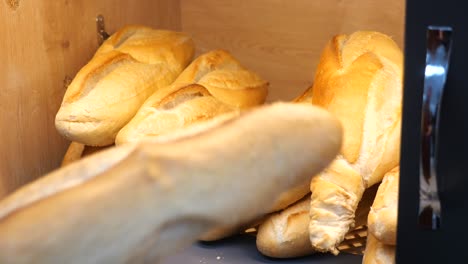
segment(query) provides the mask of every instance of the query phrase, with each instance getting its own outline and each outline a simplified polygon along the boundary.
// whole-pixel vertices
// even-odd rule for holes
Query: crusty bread
[[[313,253],[314,251],[310,244],[308,230],[310,202],[310,196],[304,198],[287,208],[270,216],[259,226],[256,239],[256,245],[258,250],[264,255],[276,258],[287,258],[304,256]]]
[[[385,175],[377,193],[377,195],[371,208],[368,218],[368,230],[376,239],[385,244],[390,245],[396,245],[397,220],[398,208],[399,171],[399,167],[397,167]]]
[[[312,103],[312,86],[310,86],[308,90],[307,88],[303,93],[292,100],[293,102],[300,103]]]
[[[337,117],[344,126],[343,144],[340,153],[332,164],[313,179],[310,186],[312,194],[310,215],[311,219],[309,229],[311,243],[316,250],[338,253],[337,247],[352,226],[356,208],[365,188],[381,181],[384,174],[398,165],[399,159],[402,89],[402,68],[403,56],[401,50],[391,38],[378,32],[361,31],[348,35],[337,35],[328,43],[321,56],[312,88],[312,103],[325,108]]]
[[[246,233],[246,230],[252,229],[256,229],[263,221],[267,215],[266,213],[264,216],[260,216],[258,219],[233,226],[225,226],[217,227],[206,232],[201,235],[198,239],[200,241],[211,242],[224,239],[232,236]]]
[[[60,134],[69,140],[91,146],[103,146],[113,144],[118,131],[132,118],[143,103],[154,91],[173,82],[192,59],[194,52],[194,44],[190,37],[183,33],[161,30],[156,30],[141,26],[127,26],[118,31],[105,41],[92,58],[77,74],[67,89],[60,108],[56,116],[55,125]]]
[[[377,240],[371,233],[367,235],[366,247],[363,258],[363,264],[395,264],[395,257],[396,247],[391,245],[386,245]]]
[[[279,198],[276,206],[274,206],[268,214],[279,211],[287,208],[297,202],[308,193],[310,193],[309,180],[303,184],[300,184],[286,192]],[[211,230],[200,237],[200,241],[215,241],[240,233],[253,225],[250,223],[237,226],[231,226],[223,227],[213,230]],[[278,240],[273,242],[269,241],[266,235],[265,240],[261,239],[260,244],[264,242],[267,243],[278,243],[278,245],[274,245],[278,250],[272,249],[274,253],[264,253],[270,256],[276,255],[278,257],[281,255],[287,256],[297,254],[300,252],[306,252],[311,247],[302,248],[295,244],[295,249],[290,249],[287,247],[281,247],[283,242]],[[310,88],[291,102],[298,103],[311,104],[311,91]],[[261,219],[268,219],[268,215],[266,215]],[[269,245],[265,245],[267,248]]]
[[[36,181],[21,188],[0,202],[0,263],[156,263],[163,257],[193,242],[202,234],[210,229],[222,226],[232,226],[258,218],[274,207],[282,193],[304,181],[327,166],[340,150],[342,132],[340,122],[325,110],[309,105],[281,103],[277,103],[250,110],[234,118],[229,118],[206,130],[193,130],[187,135],[177,137],[164,143],[150,140],[114,147],[92,155],[42,177]]]
[[[196,122],[206,120],[223,113],[241,110],[264,103],[267,94],[268,82],[262,79],[254,73],[244,68],[229,52],[222,50],[215,50],[202,55],[193,61],[170,86],[156,91],[143,105],[132,120],[118,133],[116,140],[117,145],[141,139],[147,137],[153,137],[172,132],[174,129],[186,126]]]
[[[113,146],[98,147],[88,146],[84,146],[86,145],[76,142],[71,142],[63,158],[61,163],[61,167],[67,166],[71,163],[75,162],[84,157],[88,155],[90,155],[108,148]]]
[[[272,214],[264,220],[258,228],[256,243],[258,250],[264,255],[276,258],[284,258],[299,257],[309,255],[315,252],[314,248],[310,244],[308,227],[310,220],[309,214],[311,198],[309,194],[298,202],[279,212]],[[378,184],[366,190],[358,206],[355,218],[355,226],[358,227],[366,224],[369,211],[376,194]]]
[[[281,193],[277,200],[275,205],[268,211],[265,213],[268,214],[282,210],[293,204],[302,198],[307,194],[309,190],[308,183],[311,179],[308,179],[304,182],[300,183],[293,187],[288,189],[286,192]],[[247,229],[259,223],[259,221],[255,221],[252,223],[242,223],[237,226],[230,226],[218,228],[214,230],[211,230],[205,234],[203,234],[200,238],[201,241],[214,241],[222,239],[232,235],[241,233]],[[268,216],[266,215],[261,218],[263,219]]]
[[[85,145],[77,142],[71,142],[63,158],[62,157],[61,167],[65,166],[78,160],[81,158],[85,148]]]

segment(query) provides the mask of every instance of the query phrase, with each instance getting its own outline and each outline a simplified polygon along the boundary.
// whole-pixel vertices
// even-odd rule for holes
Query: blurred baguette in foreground
[[[166,256],[191,244],[204,233],[217,227],[238,225],[258,218],[275,207],[281,194],[304,183],[311,175],[325,168],[338,152],[341,145],[342,130],[339,121],[325,110],[313,106],[283,103],[277,103],[272,105],[259,107],[235,117],[227,118],[208,129],[191,130],[188,134],[161,142],[147,140],[134,144],[127,144],[102,151],[53,172],[21,188],[0,202],[0,263],[71,263],[156,263]]]

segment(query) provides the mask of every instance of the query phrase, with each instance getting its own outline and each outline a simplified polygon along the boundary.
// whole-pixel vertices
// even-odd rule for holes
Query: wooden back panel
[[[347,0],[249,0],[226,1],[210,0],[181,0],[181,6],[182,30],[192,33],[197,45],[198,54],[212,49],[223,48],[232,52],[239,60],[271,83],[269,101],[291,99],[299,95],[312,83],[320,54],[326,43],[333,35],[341,33],[350,33],[357,30],[377,30],[392,36],[402,48],[404,28],[405,0]]]
[[[135,23],[164,28],[177,28],[180,22],[178,2],[169,0],[141,0],[137,1],[127,0],[63,0],[41,1],[0,0],[0,123],[2,144],[0,144],[0,198],[21,185],[30,181],[49,171],[58,167],[68,144],[55,130],[54,119],[65,90],[64,83],[72,78],[76,73],[91,57],[98,46],[95,19],[98,14],[104,14],[107,30],[110,34],[127,23]]]

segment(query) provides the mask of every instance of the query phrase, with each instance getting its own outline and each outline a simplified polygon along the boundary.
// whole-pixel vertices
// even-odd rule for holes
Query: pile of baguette
[[[290,102],[265,103],[269,82],[247,68],[226,50],[213,50],[194,58],[195,44],[188,34],[139,26],[128,26],[118,31],[105,41],[90,60],[77,74],[67,89],[55,121],[58,132],[72,142],[63,160],[62,167],[21,188],[0,202],[0,263],[154,263],[197,240],[214,241],[255,229],[257,249],[264,255],[276,258],[298,257],[321,252],[339,253],[339,246],[355,227],[365,225],[369,228],[363,263],[394,263],[396,236],[402,88],[402,52],[390,37],[378,32],[362,31],[333,37],[323,51],[312,86]],[[84,156],[84,148],[98,150]]]

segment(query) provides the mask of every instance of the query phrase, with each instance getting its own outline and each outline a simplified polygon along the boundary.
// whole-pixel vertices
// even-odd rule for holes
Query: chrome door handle
[[[426,61],[421,122],[421,131],[420,180],[419,203],[419,217],[418,222],[421,227],[435,230],[440,228],[441,220],[441,206],[439,194],[440,186],[437,181],[437,157],[440,109],[448,72],[448,68],[451,49],[452,31],[451,27],[429,26],[427,32],[427,40]]]

